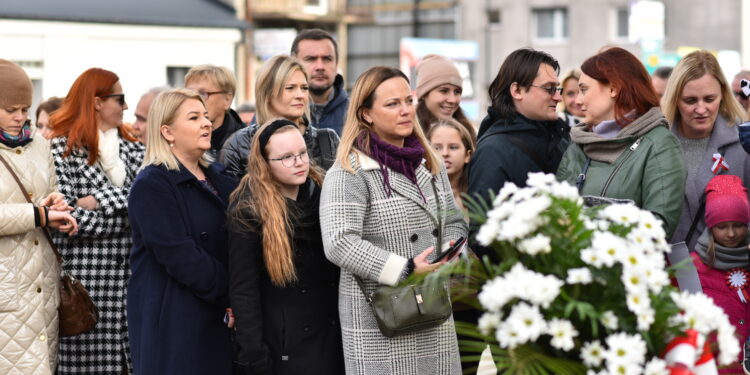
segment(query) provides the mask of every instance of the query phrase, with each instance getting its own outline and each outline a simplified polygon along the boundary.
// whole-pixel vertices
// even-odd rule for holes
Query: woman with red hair
[[[125,304],[129,266],[128,258],[132,245],[127,206],[128,193],[142,160],[144,149],[121,125],[123,113],[127,106],[119,79],[116,73],[93,67],[80,75],[73,84],[61,108],[49,118],[53,128],[51,146],[60,190],[68,202],[75,202],[72,214],[79,222],[79,233],[72,237],[57,237],[61,253],[66,259],[64,268],[80,279],[87,288],[99,311],[99,321],[94,329],[81,335],[61,339],[58,374],[130,374]]]
[[[680,217],[684,184],[686,174],[678,142],[669,130],[668,123],[659,107],[659,100],[646,69],[635,56],[621,48],[615,47],[606,49],[588,59],[582,64],[577,101],[581,106],[585,116],[583,122],[572,128],[570,134],[572,143],[564,154],[557,173],[557,178],[578,185],[580,193],[584,195],[631,200],[640,208],[651,211],[662,220],[668,238],[675,229]]]

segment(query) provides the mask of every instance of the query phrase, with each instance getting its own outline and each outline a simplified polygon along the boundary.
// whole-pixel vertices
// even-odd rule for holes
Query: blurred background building
[[[339,41],[339,68],[350,88],[359,74],[369,67],[378,64],[398,66],[413,77],[413,67],[422,56],[431,52],[453,57],[464,77],[465,85],[463,106],[472,117],[479,120],[485,112],[487,88],[505,57],[515,49],[527,46],[547,51],[559,60],[564,71],[575,67],[606,44],[622,46],[639,56],[650,71],[661,65],[674,65],[681,56],[696,48],[714,50],[729,78],[740,68],[750,66],[750,23],[740,21],[750,18],[750,0],[532,0],[131,0],[119,3],[90,0],[0,0],[0,57],[16,61],[27,69],[36,86],[35,99],[65,94],[75,78],[86,68],[97,66],[115,71],[120,76],[132,110],[139,96],[150,87],[166,84],[180,85],[185,72],[193,65],[208,63],[227,66],[235,71],[239,84],[237,103],[252,99],[254,71],[266,58],[281,53],[287,53],[297,30],[318,27],[332,32]]]

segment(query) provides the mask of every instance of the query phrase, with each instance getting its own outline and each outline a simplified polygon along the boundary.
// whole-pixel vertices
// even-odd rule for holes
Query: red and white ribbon
[[[714,153],[712,157],[713,164],[711,168],[711,170],[713,174],[717,174],[719,173],[721,169],[728,171],[729,170],[729,166],[725,159],[722,155],[718,153]]]
[[[718,375],[716,363],[708,341],[704,340],[696,330],[691,329],[686,331],[684,336],[680,336],[675,338],[669,342],[664,352],[663,358],[667,363],[671,375]],[[703,341],[702,350],[699,350],[699,342]]]
[[[750,274],[745,270],[740,268],[736,268],[726,272],[726,284],[732,289],[736,291],[741,302],[747,303],[750,298],[747,293],[745,289],[747,286],[750,279]]]

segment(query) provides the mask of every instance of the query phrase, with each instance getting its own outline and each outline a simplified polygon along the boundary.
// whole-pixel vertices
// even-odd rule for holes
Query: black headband
[[[266,126],[258,136],[259,140],[259,146],[262,154],[266,154],[265,148],[270,138],[275,132],[284,127],[288,126],[292,126],[297,127],[295,123],[289,120],[285,119],[279,119],[275,120]]]

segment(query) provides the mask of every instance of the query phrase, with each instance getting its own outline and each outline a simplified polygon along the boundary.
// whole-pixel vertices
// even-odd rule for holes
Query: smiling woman
[[[129,199],[129,214],[133,235],[133,248],[130,255],[132,273],[128,286],[128,330],[135,374],[231,374],[230,330],[220,320],[228,306],[227,235],[224,225],[229,194],[236,187],[236,181],[222,174],[219,165],[211,162],[208,152],[210,148],[211,124],[202,97],[188,88],[164,91],[154,101],[148,115],[148,143],[143,167],[135,181]]]
[[[750,186],[750,158],[740,145],[737,125],[746,119],[746,114],[731,92],[731,88],[724,75],[717,60],[711,52],[700,50],[688,54],[678,63],[669,79],[662,101],[662,108],[674,134],[679,141],[687,172],[684,201],[679,224],[670,241],[674,242],[685,241],[689,236],[688,249],[693,249],[700,234],[706,229],[704,218],[699,214],[701,198],[704,188],[715,174],[728,174],[738,176],[746,186]],[[715,170],[713,166],[720,157],[728,168]],[[694,220],[697,224],[692,234],[688,233]]]

